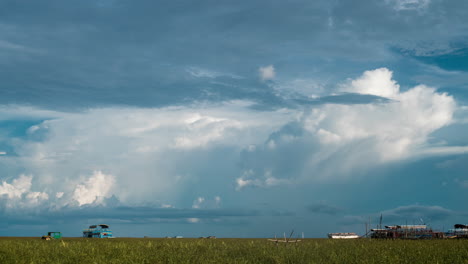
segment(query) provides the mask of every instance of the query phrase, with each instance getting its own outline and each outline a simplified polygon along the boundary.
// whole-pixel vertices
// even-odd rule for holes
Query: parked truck
[[[62,236],[61,232],[48,232],[48,234],[43,236],[42,237],[43,240],[60,239],[62,238]]]
[[[84,230],[83,231],[83,237],[88,238],[111,238],[113,237],[112,232],[109,227],[110,226],[103,224],[99,224],[101,225],[94,225],[88,226],[90,227]]]

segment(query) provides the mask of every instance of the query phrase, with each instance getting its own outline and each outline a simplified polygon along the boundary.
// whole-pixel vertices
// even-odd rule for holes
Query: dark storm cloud
[[[300,104],[305,105],[310,105],[331,104],[363,104],[380,103],[384,103],[392,101],[386,98],[367,94],[346,93],[346,94],[335,95],[327,96],[311,99],[295,99],[294,101]]]
[[[382,214],[385,218],[385,220],[391,222],[400,221],[401,224],[404,221],[418,221],[426,219],[426,221],[434,220],[433,221],[441,220],[458,213],[445,208],[438,206],[433,206],[411,205],[408,206],[401,206],[391,210],[383,211]]]
[[[116,221],[148,222],[155,221],[176,221],[187,222],[187,219],[194,218],[205,220],[250,217],[260,215],[260,212],[255,210],[239,209],[185,209],[167,208],[119,206],[115,207],[104,206],[90,207],[77,208],[75,207],[63,208],[60,211],[44,208],[40,211],[25,211],[13,214],[4,212],[0,222],[19,225],[33,225],[50,224],[55,222],[59,223],[64,221],[71,222],[81,222],[93,219],[104,219]]]
[[[424,49],[429,50],[445,45],[449,50],[451,41],[466,33],[466,19],[461,11],[466,2],[458,1],[458,5],[433,1],[422,9],[395,10],[396,1],[362,1],[358,4],[347,1],[291,1],[286,4],[279,1],[256,1],[231,3],[215,1],[200,1],[195,4],[183,1],[81,1],[67,2],[50,0],[43,2],[17,1],[0,1],[0,76],[2,83],[0,90],[0,103],[34,104],[49,108],[72,108],[122,104],[148,107],[187,103],[196,100],[249,99],[262,102],[263,107],[278,105],[281,101],[270,87],[258,81],[256,73],[259,66],[274,63],[285,75],[319,66],[319,77],[332,75],[339,79],[345,77],[335,73],[343,69],[343,73],[349,72],[350,62],[381,61],[388,58],[388,47],[395,46],[421,52],[421,44],[433,39],[434,30],[439,33],[438,43],[424,45]],[[191,66],[198,66],[232,73],[243,76],[244,80],[228,78],[216,83],[187,76],[185,69]]]
[[[468,42],[465,47],[448,53],[437,56],[414,56],[416,59],[428,64],[434,65],[446,70],[453,71],[468,71],[468,63],[466,63],[468,60]]]
[[[332,215],[336,215],[344,211],[342,209],[335,206],[324,203],[315,203],[317,204],[312,204],[306,207],[309,212],[320,214]]]
[[[465,212],[457,210],[452,210],[439,206],[427,206],[415,204],[416,205],[401,206],[391,209],[368,215],[350,215],[344,216],[340,223],[347,225],[360,224],[371,221],[371,222],[376,223],[376,221],[380,221],[380,217],[382,217],[382,223],[386,225],[401,225],[406,223],[409,224],[431,224],[449,219],[453,219],[454,217],[466,215]]]

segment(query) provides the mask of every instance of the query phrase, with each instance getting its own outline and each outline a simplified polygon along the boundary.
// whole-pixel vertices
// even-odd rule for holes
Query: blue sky
[[[467,222],[468,174],[468,26],[466,1],[419,0],[351,1],[134,1],[119,0],[83,1],[17,1],[0,1],[0,235],[38,236],[48,231],[59,230],[66,236],[80,236],[82,229],[91,224],[104,223],[111,225],[116,236],[173,236],[268,237],[295,229],[309,237],[324,237],[329,232],[364,232],[364,223],[370,218],[376,223],[381,213],[385,224],[420,223],[421,219],[435,228],[446,229],[454,224]]]

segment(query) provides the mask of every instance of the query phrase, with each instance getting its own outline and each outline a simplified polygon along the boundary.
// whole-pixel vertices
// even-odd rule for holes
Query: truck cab
[[[88,228],[84,230],[83,231],[83,237],[90,238],[111,238],[113,237],[112,232],[109,227],[110,226],[103,224],[99,224],[101,225],[92,225]]]

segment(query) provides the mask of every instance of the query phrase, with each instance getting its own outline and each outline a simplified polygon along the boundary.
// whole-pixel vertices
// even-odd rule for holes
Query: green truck
[[[63,238],[62,237],[62,236],[61,232],[48,232],[48,235],[42,236],[43,241],[44,240],[59,239]]]

